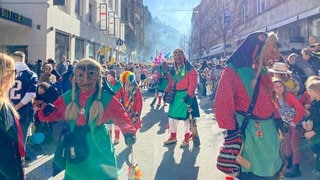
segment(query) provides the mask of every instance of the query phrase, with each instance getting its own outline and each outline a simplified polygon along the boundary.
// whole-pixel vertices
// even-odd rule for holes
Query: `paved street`
[[[198,122],[198,128],[201,140],[201,144],[200,148],[195,148],[191,145],[187,148],[181,149],[179,145],[183,139],[183,123],[179,123],[178,140],[177,145],[172,145],[164,147],[163,142],[170,136],[166,130],[167,120],[166,113],[169,107],[152,108],[149,106],[152,100],[152,93],[148,92],[143,93],[145,98],[142,116],[143,126],[137,134],[137,142],[133,148],[133,161],[137,162],[143,174],[141,179],[150,180],[164,180],[168,179],[173,180],[206,180],[211,179],[216,180],[225,179],[225,175],[216,169],[215,164],[217,154],[222,141],[223,134],[217,125],[213,115],[213,103],[206,98],[199,99],[201,117]],[[51,173],[52,151],[47,146],[42,149],[44,155],[39,156],[37,161],[33,161],[26,170],[28,179],[62,179],[63,173],[53,178],[51,178]],[[117,155],[119,171],[120,175],[118,179],[123,180],[128,179],[128,165],[131,161],[132,157],[130,153],[130,149],[126,147],[122,138],[120,143],[115,147]],[[295,180],[312,179],[312,170],[314,165],[306,162],[310,153],[304,140],[302,146],[303,150],[301,170],[303,175]]]

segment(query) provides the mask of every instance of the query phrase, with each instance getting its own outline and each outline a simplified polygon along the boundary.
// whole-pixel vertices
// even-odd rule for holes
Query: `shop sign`
[[[24,25],[31,27],[32,27],[32,20],[30,18],[24,17],[24,16],[12,11],[0,7],[0,18],[1,18],[11,21]]]

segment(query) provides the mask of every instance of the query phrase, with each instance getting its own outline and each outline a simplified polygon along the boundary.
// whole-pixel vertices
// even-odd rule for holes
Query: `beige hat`
[[[274,66],[270,69],[268,71],[272,73],[284,74],[288,74],[292,73],[292,72],[288,70],[288,65],[286,63],[280,62],[276,62],[272,65]]]

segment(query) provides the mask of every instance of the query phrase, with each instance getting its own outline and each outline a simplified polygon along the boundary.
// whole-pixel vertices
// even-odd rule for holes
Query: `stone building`
[[[256,31],[263,31],[267,32],[272,31],[278,33],[281,45],[280,50],[284,53],[289,53],[302,48],[308,46],[308,37],[313,36],[320,37],[320,0],[314,0],[303,1],[299,0],[241,0],[237,1],[229,0],[214,1],[206,0],[201,0],[201,2],[194,10],[192,20],[193,26],[191,36],[191,59],[199,59],[205,57],[209,59],[214,58],[218,58],[214,54],[210,55],[210,48],[221,43],[231,43],[234,50],[249,33]]]
[[[63,55],[72,61],[86,57],[90,57],[98,60],[102,62],[109,61],[117,56],[117,60],[122,61],[129,61],[133,59],[132,52],[143,53],[145,37],[144,31],[151,16],[146,7],[144,7],[141,0],[31,0],[0,0],[0,52],[12,53],[17,50],[26,52],[28,63],[34,64],[38,59],[45,60],[53,57],[58,63]],[[119,44],[119,39],[123,42]]]

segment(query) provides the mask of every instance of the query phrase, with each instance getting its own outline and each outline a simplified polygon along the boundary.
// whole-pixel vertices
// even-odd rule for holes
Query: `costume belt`
[[[253,114],[248,114],[247,112],[241,111],[236,111],[236,113],[240,115],[249,119],[256,120],[262,120],[273,119],[274,117],[274,113],[272,113],[269,117],[265,118],[262,118],[257,116]]]

